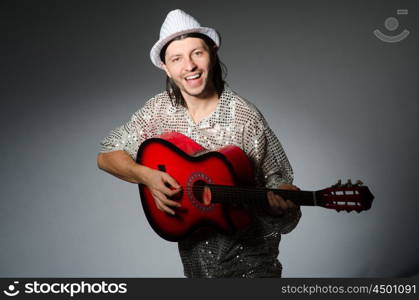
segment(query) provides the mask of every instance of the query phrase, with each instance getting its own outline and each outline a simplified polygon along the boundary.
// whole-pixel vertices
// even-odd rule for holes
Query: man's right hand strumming
[[[155,200],[156,205],[159,209],[168,213],[174,215],[175,211],[169,207],[180,207],[179,203],[168,198],[179,192],[182,188],[169,174],[161,171],[152,169],[142,165],[137,164],[128,153],[122,150],[115,151],[104,153],[99,153],[97,157],[97,163],[99,168],[125,181],[133,183],[146,185],[150,190]]]
[[[150,190],[154,198],[157,207],[162,211],[164,211],[170,214],[175,215],[175,211],[169,207],[181,207],[180,203],[173,200],[167,198],[173,196],[181,191],[182,187],[167,173],[161,171],[155,170],[148,168],[144,174],[144,183]]]

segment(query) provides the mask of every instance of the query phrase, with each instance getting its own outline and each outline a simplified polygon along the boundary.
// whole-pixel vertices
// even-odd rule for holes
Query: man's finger
[[[181,191],[181,189],[177,189],[173,190],[169,189],[168,188],[167,193],[164,194],[168,196],[170,197],[173,196]]]
[[[289,208],[292,209],[296,209],[297,207],[297,206],[294,202],[290,200],[286,200],[287,203]]]
[[[181,206],[181,204],[175,201],[168,199],[167,198],[164,194],[160,199],[162,203],[163,202],[166,205],[170,206],[179,207]]]
[[[168,187],[167,186],[163,184],[160,188],[159,191],[163,194],[168,196],[172,196],[178,192],[177,190],[173,190]]]
[[[156,205],[159,210],[164,211],[164,210],[159,199],[155,196],[154,198]]]
[[[275,202],[272,196],[273,196],[272,192],[268,192],[268,200],[269,204],[271,207],[275,207]]]
[[[293,190],[298,191],[301,189],[297,187],[298,186],[292,185]]]
[[[171,214],[171,215],[175,215],[175,212],[171,209],[165,205],[163,204],[162,203],[162,207],[165,212]]]
[[[277,188],[285,190],[293,190],[297,191],[301,190],[296,186],[291,184],[282,184]]]
[[[268,192],[268,201],[271,208],[275,213],[279,215],[283,215],[283,211],[280,205],[280,202],[275,198],[274,193],[270,192]]]
[[[278,195],[274,195],[274,197],[276,201],[282,210],[284,210],[288,209],[288,205],[286,201],[280,196]]]
[[[157,207],[161,210],[173,215],[175,214],[175,211],[168,207],[164,202],[163,197],[165,198],[164,194],[161,193],[157,191],[158,192],[154,193],[154,197],[156,204]],[[178,203],[175,202],[176,206],[177,206]],[[168,201],[171,201],[167,199],[165,199]]]
[[[176,189],[180,189],[181,187],[170,175],[166,174],[166,176],[164,178],[166,182],[170,184],[170,186]]]

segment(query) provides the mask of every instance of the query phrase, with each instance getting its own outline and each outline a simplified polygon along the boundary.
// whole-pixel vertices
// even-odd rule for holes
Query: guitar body
[[[140,194],[143,208],[148,221],[154,230],[163,238],[170,241],[178,241],[198,228],[204,226],[211,226],[225,233],[230,233],[248,226],[251,221],[251,215],[244,209],[215,202],[211,193],[204,192],[202,187],[206,184],[213,184],[227,186],[253,186],[253,165],[243,150],[236,146],[229,145],[215,151],[208,151],[191,139],[177,132],[172,132],[144,141],[138,150],[137,163],[158,170],[166,172],[176,180],[182,187],[182,191],[170,199],[180,202],[182,207],[174,209],[177,214],[171,215],[158,209],[150,190],[144,185],[139,185]]]

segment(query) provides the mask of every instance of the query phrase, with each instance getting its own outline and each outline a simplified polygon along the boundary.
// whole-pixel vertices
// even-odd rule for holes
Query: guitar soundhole
[[[207,206],[210,205],[211,201],[211,192],[205,181],[201,180],[197,180],[193,185],[193,194],[195,199],[200,203]]]
[[[211,190],[207,185],[212,183],[211,178],[205,174],[201,172],[194,172],[188,179],[187,183],[187,187],[188,195],[189,199],[194,206],[200,210],[204,211],[208,211],[214,209],[214,205],[211,200]]]

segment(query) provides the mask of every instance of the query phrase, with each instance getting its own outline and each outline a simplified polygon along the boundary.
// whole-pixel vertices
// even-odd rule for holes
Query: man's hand
[[[148,169],[144,176],[144,183],[150,190],[154,198],[157,208],[161,210],[170,214],[175,215],[175,211],[169,207],[181,207],[180,203],[167,198],[172,196],[181,191],[182,187],[167,173],[160,171],[152,169]]]
[[[290,200],[285,200],[280,196],[270,191],[267,194],[268,201],[270,206],[270,213],[275,214],[273,215],[281,216],[287,213],[292,214],[296,212],[299,208],[300,206],[296,204]],[[300,190],[298,187],[291,184],[281,184],[278,188],[278,189],[287,190],[293,190],[297,191]]]

